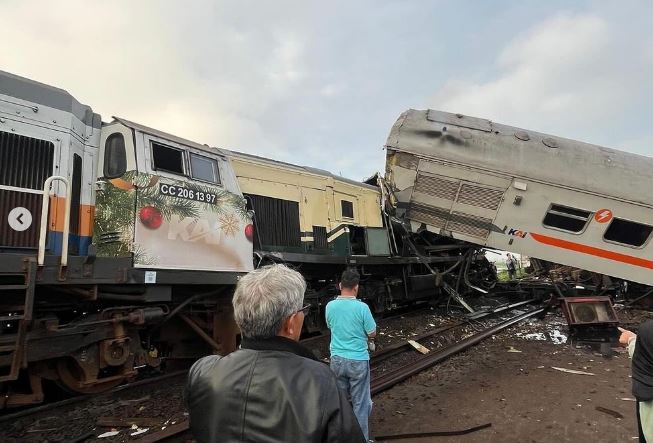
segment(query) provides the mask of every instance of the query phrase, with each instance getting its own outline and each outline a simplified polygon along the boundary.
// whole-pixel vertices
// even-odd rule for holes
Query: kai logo
[[[607,209],[599,209],[595,214],[594,219],[599,223],[606,223],[612,219],[613,218],[613,214],[611,210]]]
[[[210,245],[216,245],[221,244],[223,233],[219,223],[215,222],[212,227],[207,219],[197,219],[185,217],[181,218],[177,216],[173,216],[169,224],[168,237],[169,240],[175,240],[179,239],[188,242],[196,242],[201,240]]]
[[[517,228],[512,228],[508,230],[507,235],[523,238],[524,238],[527,236],[528,232],[516,229]]]

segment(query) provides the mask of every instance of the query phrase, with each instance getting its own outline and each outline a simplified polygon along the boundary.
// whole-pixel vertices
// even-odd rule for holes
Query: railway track
[[[468,324],[472,321],[476,321],[494,316],[505,312],[514,309],[533,303],[534,299],[527,300],[507,305],[503,305],[493,309],[484,311],[480,311],[464,320],[453,322],[443,325],[419,335],[412,337],[412,340],[418,342],[422,341],[464,325]],[[370,363],[372,368],[378,367],[383,362],[401,353],[413,350],[413,347],[406,341],[402,341],[384,347],[373,354],[372,354]]]
[[[371,386],[373,396],[440,362],[453,355],[466,349],[499,332],[526,319],[537,315],[543,312],[545,308],[536,308],[513,316],[443,348],[433,353],[426,354],[413,362],[376,377],[372,377]],[[157,443],[169,441],[176,437],[189,432],[189,423],[185,421],[160,431],[152,433],[137,441],[143,443]],[[389,346],[372,355],[372,365],[376,365],[380,362],[411,348],[409,344],[404,342]],[[473,317],[476,320],[491,316],[521,307],[533,302],[533,299],[501,307],[486,312],[480,313]],[[415,340],[422,340],[450,330],[467,323],[462,321],[441,326],[419,336],[414,337]]]
[[[401,366],[393,370],[372,378],[371,387],[372,395],[375,395],[428,368],[433,366],[455,354],[460,352],[505,329],[523,320],[534,316],[543,312],[545,308],[537,308],[517,315],[481,331],[461,340],[444,347],[432,353],[426,354],[407,364]]]
[[[372,355],[372,393],[375,395],[419,372],[440,362],[452,355],[465,349],[502,330],[543,311],[539,308],[530,310],[504,320],[480,331],[473,331],[472,335],[461,340],[456,340],[428,354],[416,356],[415,350],[405,341],[386,346]],[[152,385],[183,374],[187,371],[183,370],[147,379],[120,386],[102,394],[91,396],[81,396],[47,404],[0,416],[0,423],[8,423],[14,420],[25,420],[31,415],[56,411],[60,408],[104,397],[109,398],[118,393],[140,386]],[[437,327],[429,331],[413,337],[415,341],[433,340],[451,333],[460,327],[478,328],[481,320],[503,315],[512,310],[522,308],[534,300],[528,300],[521,302],[502,306],[475,314],[467,320],[455,321]],[[158,426],[159,430],[148,432],[139,439],[131,436],[130,440],[145,443],[153,443],[179,440],[183,436],[190,435],[188,420],[182,420],[167,426]],[[411,355],[411,361],[400,365],[388,365],[389,360],[409,351]],[[97,438],[99,431],[94,430],[78,436],[76,439],[68,440],[81,442]],[[380,374],[374,371],[384,364],[392,368]]]

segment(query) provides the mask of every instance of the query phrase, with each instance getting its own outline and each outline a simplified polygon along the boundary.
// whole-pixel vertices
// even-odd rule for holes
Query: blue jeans
[[[366,439],[369,439],[369,427],[368,422],[372,407],[370,388],[370,370],[369,361],[365,360],[353,360],[337,356],[331,356],[330,367],[336,376],[338,385],[351,399],[354,413]]]

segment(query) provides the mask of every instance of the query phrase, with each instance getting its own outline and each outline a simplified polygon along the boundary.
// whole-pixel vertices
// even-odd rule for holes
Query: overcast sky
[[[138,1],[52,1],[0,0],[0,69],[66,89],[80,101],[89,105],[108,122],[113,114],[200,142],[326,169],[359,180],[383,169],[385,140],[394,121],[407,108],[432,108],[487,118],[497,122],[653,156],[653,1],[381,1]]]

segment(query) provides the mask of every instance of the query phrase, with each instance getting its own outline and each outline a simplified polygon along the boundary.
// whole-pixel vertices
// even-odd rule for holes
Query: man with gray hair
[[[240,279],[233,298],[234,316],[243,336],[240,349],[224,357],[212,355],[199,360],[190,368],[186,393],[190,416],[190,427],[194,437],[200,442],[365,442],[364,437],[346,397],[338,388],[335,376],[326,365],[316,360],[312,353],[298,343],[308,305],[302,306],[306,284],[301,274],[282,265],[272,265],[255,270]]]

